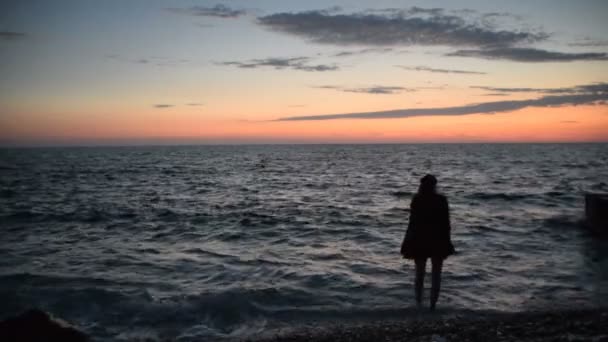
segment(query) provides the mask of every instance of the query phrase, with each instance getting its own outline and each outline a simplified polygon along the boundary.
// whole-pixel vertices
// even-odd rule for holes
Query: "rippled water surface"
[[[295,325],[312,320],[406,316],[413,305],[412,264],[402,260],[397,252],[407,224],[409,202],[421,176],[430,171],[438,176],[440,188],[450,201],[454,243],[459,253],[449,258],[444,267],[444,281],[439,306],[447,311],[476,310],[516,311],[564,306],[600,304],[608,299],[608,243],[592,237],[581,228],[585,192],[608,192],[608,144],[538,145],[363,145],[215,146],[15,149],[0,151],[0,316],[7,317],[29,307],[40,307],[73,322],[95,337],[112,340],[147,337],[187,340],[242,336],[266,329]]]

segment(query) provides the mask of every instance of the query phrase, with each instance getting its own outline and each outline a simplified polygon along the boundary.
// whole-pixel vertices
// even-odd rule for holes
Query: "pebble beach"
[[[448,317],[438,315],[434,319],[431,314],[407,320],[391,320],[325,325],[281,333],[247,341],[252,342],[317,341],[322,342],[405,341],[445,342],[450,341],[526,341],[530,342],[543,341],[585,341],[604,342],[608,341],[608,308],[571,310],[551,312],[502,313],[473,317],[452,316]]]

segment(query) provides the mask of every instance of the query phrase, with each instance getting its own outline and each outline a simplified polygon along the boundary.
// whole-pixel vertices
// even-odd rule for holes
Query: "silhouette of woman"
[[[432,284],[430,302],[430,309],[434,310],[439,295],[441,279],[442,266],[444,259],[455,252],[451,239],[451,229],[448,202],[446,197],[436,192],[437,179],[433,175],[427,174],[421,180],[418,192],[412,197],[409,224],[401,248],[401,253],[404,258],[415,260],[415,291],[417,306],[422,306],[423,284],[427,259],[430,258],[432,263]]]

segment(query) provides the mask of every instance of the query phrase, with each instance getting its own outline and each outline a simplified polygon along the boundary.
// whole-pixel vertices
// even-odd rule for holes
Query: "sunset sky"
[[[503,1],[243,1],[63,1],[2,1],[0,5],[0,145],[65,145],[199,143],[368,143],[431,142],[533,142],[608,141],[608,1],[525,0]]]

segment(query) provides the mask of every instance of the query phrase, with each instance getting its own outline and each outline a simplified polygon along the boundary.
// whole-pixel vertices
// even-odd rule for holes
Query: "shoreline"
[[[246,338],[242,341],[255,342],[320,341],[352,342],[375,341],[435,341],[439,342],[458,341],[581,341],[608,342],[608,307],[585,309],[573,309],[495,314],[472,316],[450,315],[446,316],[430,314],[400,320],[390,319],[343,323],[321,323],[317,326],[263,334],[264,336]]]
[[[311,341],[331,342],[420,341],[430,342],[467,341],[558,341],[579,342],[583,341],[608,342],[608,307],[592,307],[580,309],[556,309],[541,311],[507,312],[470,312],[462,314],[427,312],[409,316],[393,317],[382,319],[359,319],[351,321],[312,321],[307,324],[263,331],[250,335],[214,337],[209,336],[191,340],[264,342]],[[36,341],[45,339],[78,342],[98,340],[99,336],[91,335],[78,327],[41,310],[34,309],[0,321],[0,340],[12,340]],[[171,341],[178,336],[166,337],[158,337],[164,341]]]

